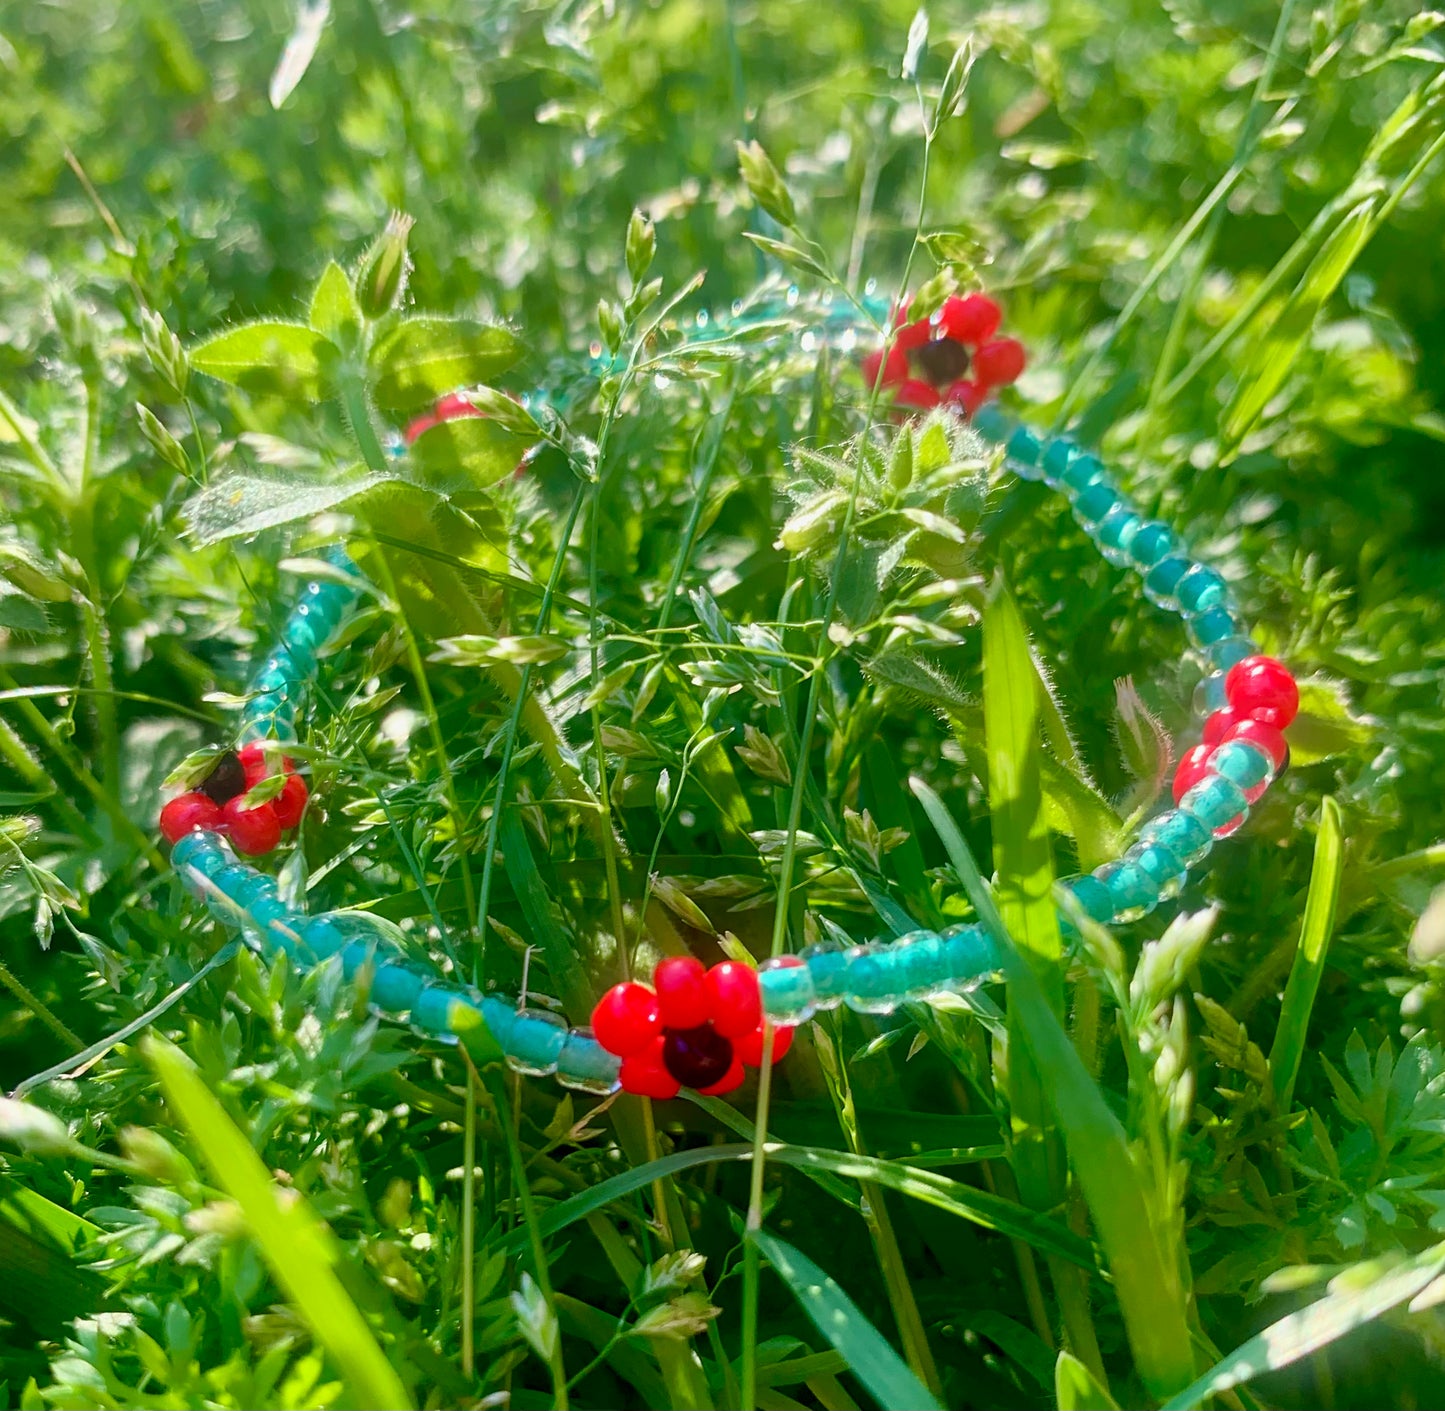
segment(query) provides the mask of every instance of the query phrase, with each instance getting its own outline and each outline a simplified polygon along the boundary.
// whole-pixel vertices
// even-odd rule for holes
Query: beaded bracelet
[[[480,1060],[502,1059],[515,1071],[595,1094],[617,1090],[670,1099],[685,1085],[710,1096],[732,1091],[761,1060],[770,1027],[775,1061],[786,1053],[794,1026],[838,1005],[872,1014],[965,991],[998,977],[1001,957],[978,922],[849,946],[829,940],[752,966],[727,960],[707,970],[693,957],[670,957],[657,965],[651,987],[632,980],[613,986],[594,1007],[589,1026],[570,1028],[559,1015],[447,980],[433,967],[412,959],[364,912],[334,911],[311,916],[281,901],[273,879],[234,856],[268,852],[306,808],[306,785],[280,753],[291,739],[321,652],[359,598],[365,582],[344,549],[326,553],[338,579],[308,582],[287,621],[280,641],[253,673],[239,731],[240,750],[226,752],[197,785],[165,805],[161,820],[178,874],[220,921],[240,930],[252,947],[304,969],[337,957],[345,980],[363,979],[372,1011],[436,1040],[465,1044]],[[1235,614],[1224,579],[1188,555],[1168,525],[1144,518],[1096,457],[1067,435],[1040,436],[985,399],[1023,369],[1023,349],[1012,339],[997,339],[998,308],[981,294],[946,301],[937,315],[900,327],[886,363],[879,353],[862,359],[865,376],[893,390],[899,405],[914,409],[948,403],[970,416],[979,435],[1004,447],[1004,464],[1022,479],[1040,480],[1067,497],[1075,517],[1111,564],[1134,568],[1150,601],[1179,614],[1211,670],[1195,691],[1196,712],[1206,715],[1200,743],[1183,755],[1172,782],[1175,807],[1154,818],[1120,859],[1059,883],[1089,918],[1101,924],[1131,923],[1178,893],[1215,842],[1242,827],[1252,806],[1288,761],[1284,731],[1298,710],[1298,686],[1283,664],[1259,653]],[[460,395],[442,399],[406,443],[443,421],[479,413]]]

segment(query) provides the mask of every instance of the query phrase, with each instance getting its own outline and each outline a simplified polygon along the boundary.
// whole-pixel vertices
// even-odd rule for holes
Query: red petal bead
[[[484,415],[481,411],[473,405],[463,393],[454,392],[443,396],[435,404],[434,413],[440,421]]]
[[[660,1037],[662,1022],[657,996],[650,988],[635,982],[625,982],[614,986],[603,995],[594,1008],[590,1021],[597,1041],[607,1051],[624,1058],[644,1051]]]
[[[945,300],[938,318],[939,325],[948,336],[973,346],[984,343],[994,335],[1001,321],[1001,310],[993,300],[979,292],[962,297],[954,296]]]
[[[745,1074],[743,1064],[735,1057],[725,1076],[712,1085],[696,1090],[704,1096],[721,1096],[738,1088],[744,1082]]]
[[[706,968],[694,957],[667,957],[657,965],[653,979],[663,1024],[668,1028],[691,1029],[703,1024],[711,1017],[711,998],[706,982]]]
[[[183,836],[199,828],[214,830],[221,824],[222,810],[208,795],[193,790],[170,800],[161,810],[159,821],[160,830],[168,842],[175,843]]]
[[[1020,376],[1026,365],[1026,354],[1022,344],[1010,337],[987,342],[978,348],[973,357],[973,370],[976,380],[989,387],[1011,384]]]
[[[726,961],[713,966],[707,973],[706,981],[711,1000],[711,1016],[714,1029],[725,1037],[736,1038],[757,1028],[762,1019],[759,985],[756,972],[744,962]]]
[[[883,373],[883,383],[884,387],[895,386],[906,380],[908,373],[907,352],[896,344],[888,352],[886,364],[881,350],[870,353],[861,360],[861,370],[866,388],[871,391],[882,367]]]
[[[943,394],[943,401],[959,406],[966,416],[972,416],[988,397],[988,389],[975,381],[967,379],[961,379],[951,384]]]
[[[1202,732],[1202,739],[1205,744],[1213,746],[1223,742],[1230,730],[1245,718],[1228,705],[1213,712],[1205,721]]]
[[[1174,800],[1177,805],[1189,790],[1204,777],[1207,771],[1207,762],[1214,746],[1207,744],[1200,744],[1189,751],[1182,757],[1177,767],[1173,782],[1172,791]]]
[[[1256,719],[1246,719],[1232,725],[1222,737],[1222,741],[1242,740],[1256,746],[1271,757],[1276,774],[1284,767],[1289,755],[1289,747],[1282,732],[1274,726]]]
[[[426,413],[412,421],[403,432],[403,440],[407,446],[412,446],[419,437],[441,423],[441,419],[432,413]]]
[[[899,329],[895,337],[894,348],[905,353],[909,350],[917,348],[932,340],[934,331],[928,319],[919,319],[907,324]]]
[[[678,1095],[681,1085],[664,1067],[662,1059],[663,1039],[659,1034],[642,1052],[630,1054],[624,1057],[619,1069],[619,1082],[625,1092],[666,1101]]]
[[[287,775],[281,791],[271,803],[279,824],[283,831],[295,828],[301,821],[309,796],[308,786],[300,776],[293,773]]]
[[[763,1044],[763,1025],[734,1041],[735,1056],[748,1067],[760,1067],[762,1062]],[[776,1026],[774,1030],[773,1063],[780,1061],[790,1049],[794,1030],[788,1026]]]
[[[227,833],[237,852],[252,856],[268,853],[279,844],[281,831],[274,807],[269,802],[250,809],[241,808],[242,795],[228,801],[222,811],[222,819]]]
[[[250,789],[270,775],[272,771],[270,761],[276,758],[274,747],[269,751],[262,743],[254,742],[239,749],[237,756],[243,768],[246,788]],[[280,763],[281,772],[289,774],[294,770],[293,760],[281,756]]]
[[[941,400],[939,392],[930,384],[920,379],[911,378],[901,383],[895,400],[899,406],[922,410],[928,410],[938,406]]]
[[[1246,658],[1233,666],[1226,675],[1225,688],[1229,702],[1242,717],[1249,717],[1282,730],[1296,717],[1299,704],[1298,686],[1291,672],[1279,661],[1268,656],[1259,655]]]

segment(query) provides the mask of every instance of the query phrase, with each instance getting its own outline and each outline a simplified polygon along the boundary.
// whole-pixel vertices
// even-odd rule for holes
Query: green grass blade
[[[791,1290],[822,1336],[846,1359],[851,1369],[880,1406],[891,1411],[942,1411],[939,1403],[835,1281],[792,1245],[760,1229],[750,1236]]]
[[[812,1175],[820,1172],[881,1185],[989,1229],[1027,1242],[1036,1248],[1092,1270],[1094,1266],[1090,1245],[1055,1219],[1026,1209],[1014,1202],[934,1173],[891,1161],[827,1150],[795,1147],[782,1143],[768,1143],[765,1148],[767,1161],[792,1166]],[[549,1208],[536,1220],[540,1236],[546,1238],[656,1180],[688,1169],[720,1162],[750,1160],[754,1151],[751,1144],[733,1143],[680,1152],[633,1168],[601,1182]],[[526,1231],[513,1231],[498,1247],[513,1254],[526,1243]]]
[[[1260,1375],[1289,1365],[1415,1297],[1445,1270],[1445,1244],[1437,1244],[1363,1285],[1337,1291],[1279,1320],[1231,1352],[1205,1374],[1167,1402],[1160,1411],[1184,1411],[1199,1406],[1206,1399]]]
[[[1047,1077],[1046,1089],[1105,1252],[1139,1374],[1155,1395],[1168,1395],[1191,1379],[1194,1369],[1180,1269],[1181,1252],[1164,1248],[1123,1128],[1076,1052],[1033,970],[1014,947],[966,843],[941,799],[918,779],[911,781],[980,917],[1000,947],[1010,991],[1026,1041],[1041,1074]]]
[[[357,1403],[381,1411],[405,1411],[414,1403],[333,1269],[335,1253],[329,1233],[301,1199],[283,1205],[260,1157],[206,1087],[192,1064],[175,1046],[150,1038],[145,1043],[145,1053],[158,1075],[169,1107],[199,1146],[217,1182],[236,1201],[273,1275],[341,1373]]]
[[[1226,460],[1237,449],[1285,380],[1304,345],[1318,315],[1338,287],[1373,234],[1377,200],[1371,196],[1352,207],[1333,228],[1281,311],[1255,341],[1253,354],[1222,417],[1222,441]]]
[[[1051,891],[1053,876],[1048,830],[1044,819],[1039,746],[1040,719],[1038,678],[1021,619],[1010,595],[1000,582],[994,586],[983,618],[983,700],[988,769],[988,789],[995,865],[999,879],[999,904],[1005,925],[1021,951],[1032,960],[1057,1011],[1062,1013],[1062,981],[1058,965],[1062,947]]]
[[[1310,1017],[1324,969],[1327,949],[1335,921],[1343,867],[1343,841],[1340,809],[1332,796],[1322,799],[1320,823],[1299,942],[1285,990],[1278,1026],[1269,1057],[1277,1106],[1283,1111],[1289,1108],[1304,1049]]]
[[[1082,1362],[1067,1351],[1060,1351],[1055,1368],[1055,1392],[1058,1411],[1118,1411],[1117,1403],[1097,1381]]]

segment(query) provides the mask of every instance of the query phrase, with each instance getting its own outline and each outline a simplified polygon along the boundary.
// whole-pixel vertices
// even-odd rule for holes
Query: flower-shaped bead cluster
[[[757,974],[749,965],[726,960],[708,969],[693,957],[669,957],[656,966],[652,987],[629,981],[614,986],[597,1003],[590,1022],[599,1045],[622,1059],[619,1078],[624,1091],[659,1099],[673,1098],[684,1085],[707,1095],[722,1095],[742,1085],[745,1067],[761,1066],[765,1034]],[[792,1042],[792,1029],[774,1026],[773,1060],[782,1059]]]
[[[238,751],[226,751],[201,783],[165,803],[158,822],[163,835],[171,844],[198,828],[226,835],[238,853],[254,856],[268,853],[278,845],[282,832],[299,825],[310,794],[303,778],[295,773],[291,759],[282,757],[279,766],[284,779],[278,792],[265,801],[246,806],[246,794],[274,773],[265,745],[252,742]]]
[[[882,349],[866,355],[860,362],[865,381],[870,390],[881,375],[884,387],[893,389],[897,406],[925,411],[946,403],[971,416],[996,388],[1013,383],[1024,370],[1026,358],[1023,346],[1016,339],[995,337],[1002,317],[1000,307],[986,295],[950,296],[935,315],[905,323],[906,301],[896,316],[897,333],[885,361]]]

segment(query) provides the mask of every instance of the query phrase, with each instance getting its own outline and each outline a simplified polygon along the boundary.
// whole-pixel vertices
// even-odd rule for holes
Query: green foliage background
[[[1039,1057],[1037,1117],[1071,1156],[1076,1179],[1037,1191],[1010,1140],[1005,1057],[973,1014],[923,1009],[820,1023],[776,1072],[768,1132],[787,1146],[755,1192],[744,1162],[677,1168],[548,1236],[550,1278],[533,1242],[563,1201],[666,1156],[751,1137],[758,1098],[599,1115],[542,1081],[505,1087],[368,1013],[339,979],[225,955],[155,1026],[192,1058],[221,1108],[190,1103],[174,1057],[129,1043],[29,1094],[66,1129],[11,1108],[0,1196],[0,1355],[8,1405],[346,1406],[389,1394],[377,1346],[416,1405],[552,1405],[566,1377],[577,1406],[732,1405],[755,1375],[760,1406],[905,1405],[922,1380],[945,1406],[1102,1405],[1085,1365],[1127,1406],[1178,1393],[1142,1365],[1126,1281],[1074,1274],[1060,1249],[1118,1272],[1086,1170],[1112,1112],[1151,1217],[1136,1239],[1178,1269],[1198,1373],[1312,1298],[1351,1299],[1359,1329],[1320,1353],[1292,1323],[1230,1405],[1441,1406],[1445,1002],[1432,967],[1445,919],[1427,907],[1443,861],[1445,338],[1442,16],[1405,3],[1087,3],[935,7],[915,89],[901,78],[909,4],[336,2],[279,108],[267,96],[305,5],[0,0],[0,954],[11,1001],[0,1024],[5,1089],[134,1020],[217,956],[226,938],[175,888],[152,841],[160,780],[188,750],[224,738],[253,647],[272,638],[298,580],[279,566],[350,527],[388,601],[326,665],[331,712],[307,745],[319,803],[283,868],[315,907],[372,902],[436,957],[471,969],[475,896],[518,670],[458,654],[415,668],[458,633],[527,637],[575,497],[585,503],[529,687],[548,709],[525,721],[503,820],[484,978],[514,993],[532,940],[532,986],[562,999],[573,1023],[617,972],[616,932],[717,959],[719,931],[766,956],[830,571],[842,624],[818,691],[789,946],[827,918],[860,940],[884,931],[869,895],[929,926],[972,914],[959,857],[902,781],[926,779],[1009,904],[1011,841],[989,809],[989,768],[1035,757],[1061,875],[1139,822],[1160,787],[1156,731],[1184,739],[1197,669],[1181,637],[1038,486],[1012,484],[955,428],[907,493],[954,525],[953,539],[912,532],[864,450],[867,397],[848,357],[810,342],[812,275],[791,323],[727,361],[697,351],[699,310],[723,311],[777,273],[744,231],[795,240],[748,195],[735,144],[759,140],[784,174],[802,230],[848,286],[894,296],[918,230],[926,112],[960,43],[974,46],[966,103],[932,142],[921,230],[957,233],[955,277],[983,281],[1032,355],[1016,404],[1101,442],[1129,488],[1232,580],[1258,640],[1310,680],[1291,770],[1173,911],[1219,908],[1211,930],[1158,915],[1080,947],[1054,977],[1100,1121],[1088,1131],[1047,1107],[1068,1074]],[[356,405],[253,396],[193,373],[187,403],[156,370],[151,310],[187,345],[248,319],[302,320],[330,259],[353,271],[393,208],[413,215],[408,308],[511,324],[526,350],[499,386],[565,388],[550,445],[513,480],[517,446],[480,432],[318,523],[309,512],[362,458]],[[1269,1066],[1329,796],[1341,817],[1340,903],[1291,1101]],[[593,377],[599,299],[626,304],[629,217],[652,217],[664,300],[707,276],[646,345],[656,377]],[[985,586],[1001,571],[1069,731],[984,729],[991,694],[1028,659]],[[835,520],[793,557],[773,545],[793,509],[853,480],[862,458],[867,516],[839,558]],[[280,487],[264,533],[232,535],[221,484],[262,464]],[[235,1124],[299,1206],[260,1181],[251,1205],[206,1161]],[[768,1215],[759,1334],[748,1324],[743,1224],[750,1203]],[[609,860],[593,806],[605,780],[624,853]],[[142,430],[141,402],[185,448],[171,464]],[[799,1151],[880,1158],[837,1174]],[[309,1286],[286,1240],[337,1275]],[[657,311],[622,314],[630,349]],[[510,1161],[514,1115],[527,1199]],[[924,1168],[954,1183],[930,1201]]]

